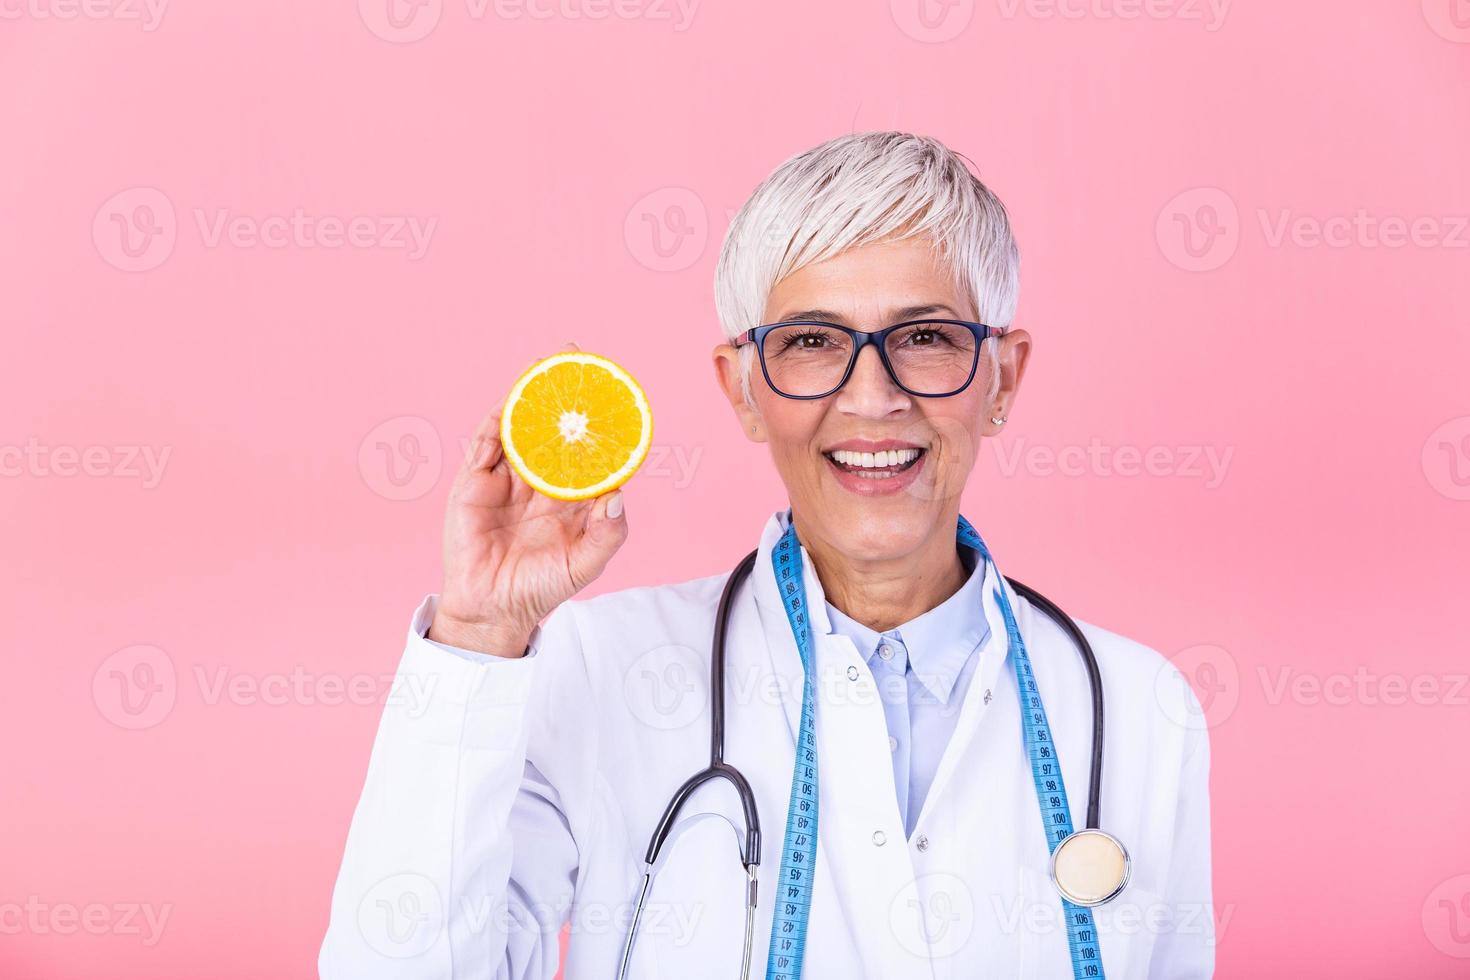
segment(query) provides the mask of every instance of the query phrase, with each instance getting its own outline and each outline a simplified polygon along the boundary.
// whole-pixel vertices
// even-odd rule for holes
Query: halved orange
[[[536,363],[511,386],[501,418],[501,441],[506,458],[527,483],[541,493],[561,500],[582,500],[609,492],[629,480],[644,460],[651,445],[652,415],[644,392],[631,375],[613,361],[595,354],[576,351],[555,354]]]

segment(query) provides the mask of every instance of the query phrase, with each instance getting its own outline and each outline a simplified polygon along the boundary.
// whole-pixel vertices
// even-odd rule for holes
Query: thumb
[[[568,558],[568,565],[575,584],[580,590],[602,573],[611,557],[628,537],[628,524],[620,489],[598,498],[589,512],[586,528],[572,544]]]

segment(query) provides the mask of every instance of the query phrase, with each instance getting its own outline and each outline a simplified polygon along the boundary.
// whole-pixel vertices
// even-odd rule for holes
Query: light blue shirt
[[[991,632],[981,602],[987,567],[967,547],[961,551],[966,566],[975,563],[964,585],[944,602],[904,624],[880,634],[825,602],[833,632],[848,636],[867,663],[875,679],[884,710],[891,754],[898,809],[907,833],[911,835],[953,731],[982,647]]]

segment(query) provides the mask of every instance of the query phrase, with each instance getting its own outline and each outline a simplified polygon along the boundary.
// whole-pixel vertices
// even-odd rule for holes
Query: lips
[[[900,492],[915,481],[929,454],[925,448],[894,442],[891,447],[875,444],[844,444],[824,452],[823,457],[839,485],[849,491],[862,496],[883,496]],[[864,445],[863,449],[845,448],[851,445]]]
[[[906,469],[919,458],[924,450],[917,448],[895,448],[872,451],[861,451],[850,449],[839,449],[830,451],[824,454],[834,464],[846,470],[867,476],[886,475]]]

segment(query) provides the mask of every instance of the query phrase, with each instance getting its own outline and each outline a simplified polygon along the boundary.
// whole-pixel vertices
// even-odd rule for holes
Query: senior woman
[[[447,502],[443,588],[417,609],[352,823],[318,967],[323,977],[553,977],[564,964],[566,977],[733,977],[752,969],[769,977],[1206,977],[1214,972],[1206,738],[1190,688],[1156,652],[1090,624],[1079,627],[1096,660],[1107,710],[1101,762],[1108,789],[1091,815],[1094,692],[1076,641],[1035,595],[1006,583],[979,535],[1004,517],[978,503],[967,521],[959,506],[981,442],[1005,427],[1028,363],[1030,336],[1008,327],[1016,304],[1018,256],[1004,207],[953,152],[935,140],[902,133],[862,133],[831,140],[784,163],[763,182],[732,222],[717,267],[716,298],[727,341],[713,350],[714,371],[746,438],[767,444],[790,501],[766,521],[752,565],[699,579],[578,599],[629,535],[621,492],[571,504],[535,494],[503,460],[496,412],[485,421]],[[1070,838],[1104,846],[1082,870],[1107,879],[1101,906],[1066,889],[1051,852]],[[727,591],[724,668],[708,683],[718,608]],[[1096,824],[1111,836],[1070,833]],[[648,867],[650,834],[663,842]]]

